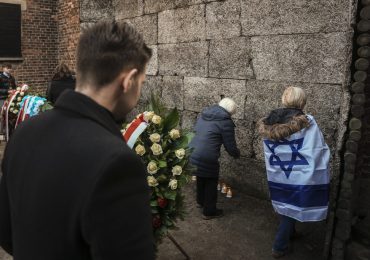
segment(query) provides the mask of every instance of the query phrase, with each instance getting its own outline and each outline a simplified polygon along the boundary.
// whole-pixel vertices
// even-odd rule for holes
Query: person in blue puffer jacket
[[[237,146],[235,138],[235,125],[231,117],[236,111],[236,104],[231,98],[223,98],[218,104],[205,108],[199,116],[195,126],[195,136],[189,146],[195,149],[190,158],[191,163],[197,167],[197,171],[193,174],[197,176],[197,199],[198,207],[203,207],[203,218],[207,220],[210,219],[223,216],[223,211],[216,208],[217,198],[217,187],[219,175],[219,170],[220,166],[218,160],[220,156],[220,151],[221,145],[224,145],[225,149],[232,157],[237,158],[241,155]]]

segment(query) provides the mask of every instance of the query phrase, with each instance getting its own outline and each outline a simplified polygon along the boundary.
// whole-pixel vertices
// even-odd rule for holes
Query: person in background
[[[220,149],[223,144],[225,149],[232,157],[237,158],[240,156],[240,152],[236,145],[235,136],[235,125],[231,117],[236,111],[236,104],[231,98],[223,98],[218,105],[214,105],[204,109],[201,113],[195,125],[195,135],[190,145],[194,150],[190,158],[191,163],[197,167],[197,171],[193,174],[197,176],[197,183],[196,196],[198,207],[203,207],[203,218],[207,220],[210,219],[223,216],[223,209],[217,209],[216,205],[217,201],[217,188],[219,176],[219,170],[220,166],[218,160],[220,156]]]
[[[149,260],[155,259],[149,189],[146,177],[146,170],[139,156],[127,146],[116,122],[122,120],[137,104],[145,78],[146,66],[151,58],[152,52],[145,43],[141,34],[129,24],[112,20],[102,20],[85,29],[80,36],[77,51],[77,83],[75,91],[67,90],[58,98],[53,109],[31,118],[21,124],[16,130],[7,145],[2,164],[3,176],[0,183],[0,245],[17,260],[35,259],[56,260],[111,260],[126,259]]]
[[[329,165],[330,151],[314,118],[303,112],[307,100],[305,92],[299,87],[287,87],[282,96],[282,103],[284,107],[272,110],[267,117],[260,120],[259,125],[259,132],[263,139],[264,149],[268,183],[273,207],[280,217],[280,222],[273,246],[272,255],[276,259],[285,256],[289,251],[289,240],[296,236],[295,225],[296,220],[303,222],[320,221],[325,219],[327,215],[329,199]]]
[[[56,67],[54,76],[53,76],[52,80],[49,84],[47,91],[47,100],[54,104],[58,98],[65,90],[70,89],[72,90],[75,89],[76,82],[72,72],[65,63],[62,63]]]
[[[10,64],[5,64],[2,66],[2,70],[0,73],[0,108],[2,107],[4,103],[8,96],[8,91],[16,88],[16,84],[15,79],[12,75],[11,73],[12,71],[12,65]]]

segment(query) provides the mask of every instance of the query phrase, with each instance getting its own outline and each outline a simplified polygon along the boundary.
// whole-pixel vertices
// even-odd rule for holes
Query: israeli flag
[[[278,141],[264,139],[264,148],[268,182],[273,207],[277,213],[290,217],[302,222],[317,221],[325,219],[327,215],[329,200],[329,184],[330,180],[329,171],[329,165],[330,151],[316,122],[312,116],[308,115],[310,126],[295,133],[285,139]]]

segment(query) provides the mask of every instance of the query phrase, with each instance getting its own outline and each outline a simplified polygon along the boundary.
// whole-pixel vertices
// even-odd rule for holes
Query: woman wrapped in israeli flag
[[[304,91],[297,87],[287,87],[284,92],[282,98],[283,108],[272,110],[267,117],[260,120],[259,125],[259,132],[264,138],[263,142],[268,183],[273,207],[280,216],[280,223],[274,243],[272,255],[276,258],[284,256],[288,251],[289,240],[295,231],[295,221],[307,222],[324,220],[327,215],[329,200],[329,163],[330,151],[314,118],[303,112],[307,99]]]

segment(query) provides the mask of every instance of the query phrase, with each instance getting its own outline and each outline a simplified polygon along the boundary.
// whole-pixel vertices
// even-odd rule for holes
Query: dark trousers
[[[287,250],[288,249],[289,241],[291,236],[295,231],[295,224],[296,220],[292,218],[282,215],[280,215],[280,222],[274,243],[273,248],[276,251],[283,252]]]
[[[217,192],[218,178],[206,178],[197,176],[197,203],[202,206],[203,206],[203,214],[207,216],[213,215],[216,214]]]

